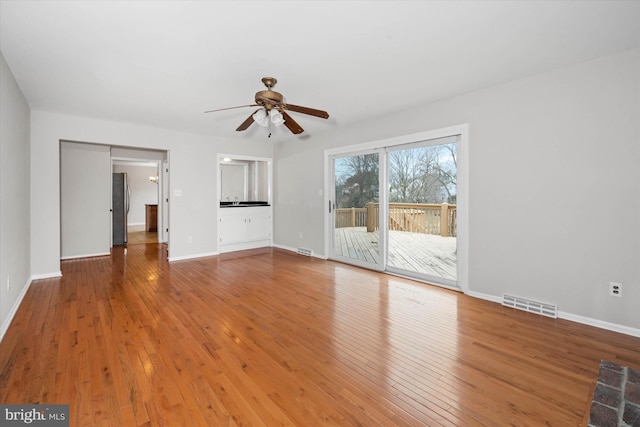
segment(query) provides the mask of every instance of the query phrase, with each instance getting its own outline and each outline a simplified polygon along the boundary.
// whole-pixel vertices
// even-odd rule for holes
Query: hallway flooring
[[[158,232],[147,232],[144,225],[133,225],[128,227],[128,236],[127,245],[141,244],[154,243],[158,243]]]

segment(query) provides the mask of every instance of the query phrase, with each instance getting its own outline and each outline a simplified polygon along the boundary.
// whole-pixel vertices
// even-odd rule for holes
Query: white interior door
[[[110,147],[96,144],[61,142],[60,156],[61,204],[61,258],[65,259],[103,255],[108,255],[110,251],[111,221],[111,168]]]

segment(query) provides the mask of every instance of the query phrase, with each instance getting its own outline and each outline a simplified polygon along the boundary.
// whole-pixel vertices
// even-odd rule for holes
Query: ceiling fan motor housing
[[[257,92],[255,96],[255,100],[256,104],[261,105],[268,109],[279,104],[283,103],[283,96],[279,93],[274,91],[268,90]]]

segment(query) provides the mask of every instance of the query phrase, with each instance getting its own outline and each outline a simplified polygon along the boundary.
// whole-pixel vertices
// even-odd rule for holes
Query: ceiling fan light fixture
[[[259,125],[263,127],[267,127],[268,125],[268,120],[266,111],[264,109],[260,109],[254,113],[252,117],[255,122]]]
[[[255,94],[255,103],[252,104],[205,111],[205,113],[248,107],[259,107],[254,113],[248,116],[236,129],[236,131],[246,131],[255,121],[259,126],[269,128],[269,135],[270,137],[272,127],[277,127],[284,124],[287,129],[296,135],[305,131],[288,113],[288,111],[309,115],[324,119],[329,119],[329,114],[325,111],[286,103],[282,94],[272,90],[277,81],[274,77],[264,77],[262,81],[267,90],[260,91]]]
[[[271,123],[275,126],[279,126],[283,124],[284,122],[284,118],[282,114],[278,111],[276,109],[272,109],[269,113],[271,121]]]

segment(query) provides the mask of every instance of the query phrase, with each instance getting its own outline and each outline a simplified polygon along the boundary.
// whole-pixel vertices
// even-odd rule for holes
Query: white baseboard
[[[264,240],[259,240],[247,242],[243,242],[232,244],[220,245],[219,252],[222,253],[233,252],[243,250],[255,249],[267,247],[272,247],[270,239],[262,239]]]
[[[104,253],[87,254],[64,257],[61,257],[61,260],[69,260],[85,258],[98,257],[105,256],[109,256],[112,254],[110,252]]]
[[[495,296],[487,294],[471,291],[466,291],[465,294],[473,297],[501,304],[502,300],[501,296]]]
[[[59,271],[57,272],[49,273],[34,275],[32,275],[30,279],[31,281],[43,279],[53,278],[58,277],[62,277],[62,273],[63,272]]]
[[[630,327],[601,320],[583,316],[561,311],[558,311],[558,318],[595,327],[636,337],[640,337],[640,329]],[[502,297],[470,291],[465,293],[465,294],[473,297],[482,299],[500,304],[502,303]]]
[[[210,253],[205,253],[188,255],[179,257],[168,257],[168,261],[170,262],[195,259],[219,255],[221,253],[219,252],[208,252]]]
[[[18,309],[32,282],[32,278],[29,278],[23,287],[19,295],[8,314],[0,329],[0,342],[4,337],[4,336],[12,322],[13,319]]]
[[[275,244],[273,244],[273,247],[297,253],[298,249],[283,245]],[[314,253],[316,252],[312,252],[311,257],[319,258],[320,259],[326,260],[329,258],[320,254],[318,254]]]
[[[597,319],[590,318],[566,312],[558,311],[558,317],[567,320],[592,326],[620,333],[637,337],[640,337],[640,329],[630,327],[623,325],[613,323],[604,321]]]

